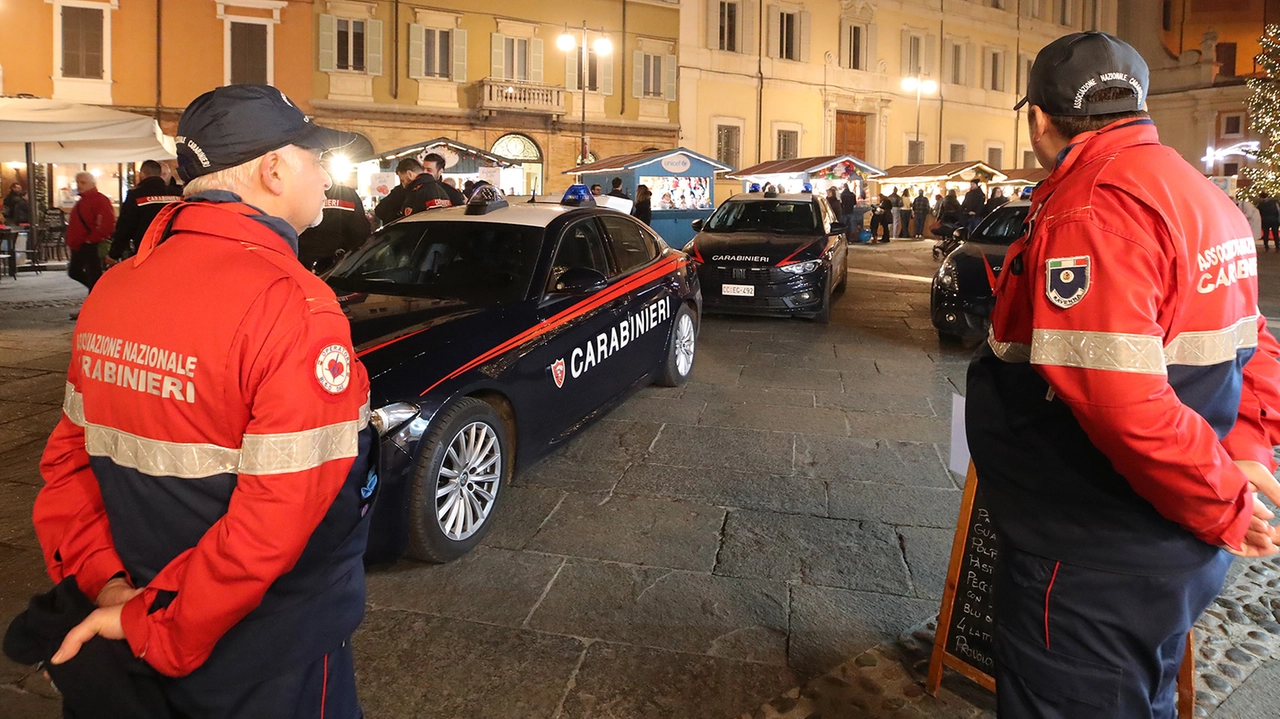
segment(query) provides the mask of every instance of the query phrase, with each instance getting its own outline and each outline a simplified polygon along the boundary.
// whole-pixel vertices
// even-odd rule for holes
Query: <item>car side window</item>
[[[553,262],[548,284],[548,291],[553,287],[561,274],[570,269],[578,269],[583,268],[596,270],[606,277],[611,277],[615,275],[605,251],[605,246],[594,218],[586,218],[569,225],[563,232]]]
[[[620,274],[624,274],[653,260],[656,255],[653,247],[647,240],[639,224],[621,216],[606,216],[599,217],[607,235],[615,264]]]

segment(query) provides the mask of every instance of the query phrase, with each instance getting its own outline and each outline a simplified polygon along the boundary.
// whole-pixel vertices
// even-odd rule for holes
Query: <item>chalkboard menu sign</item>
[[[988,689],[994,690],[995,655],[994,651],[993,590],[998,552],[988,510],[981,504],[975,468],[970,463],[968,471],[948,570],[927,686],[930,693],[936,694],[941,681],[944,666],[949,666]]]
[[[989,690],[995,691],[994,615],[993,592],[998,553],[990,513],[983,504],[974,467],[970,462],[968,469],[937,626],[937,630],[926,687],[930,694],[937,695],[945,667],[950,667]],[[1179,672],[1177,705],[1179,719],[1192,719],[1195,705],[1194,630],[1187,635],[1186,652]]]

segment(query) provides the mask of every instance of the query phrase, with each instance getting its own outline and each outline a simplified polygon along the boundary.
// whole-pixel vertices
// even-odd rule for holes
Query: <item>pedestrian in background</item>
[[[96,188],[96,177],[88,172],[78,172],[75,177],[79,198],[71,210],[67,223],[65,241],[71,252],[68,268],[68,276],[92,290],[103,271],[103,259],[111,246],[105,243],[110,239],[114,231],[116,219],[110,200]]]
[[[602,186],[598,184],[591,184],[590,191],[593,196],[601,196],[603,193]]]
[[[878,228],[884,233],[880,243],[886,243],[890,241],[892,222],[892,217],[894,210],[891,199],[882,193],[872,206],[871,233],[871,242],[876,242],[875,236]]]
[[[903,222],[903,200],[895,186],[888,197],[890,204],[891,237],[901,237],[900,233]]]
[[[1228,198],[1160,139],[1145,110],[1148,68],[1137,51],[1113,35],[1087,32],[1067,35],[1042,48],[1029,72],[1027,125],[1034,154],[1050,173],[1031,198],[1027,234],[1010,246],[997,282],[990,337],[969,366],[966,408],[967,435],[983,499],[1000,541],[994,592],[997,704],[1000,717],[1086,717],[1173,719],[1176,685],[1188,630],[1222,588],[1232,554],[1256,558],[1277,552],[1273,515],[1253,492],[1280,501],[1272,447],[1280,441],[1280,350],[1259,313],[1254,251],[1247,224]]]
[[[1248,222],[1251,232],[1251,236],[1255,241],[1263,236],[1263,232],[1260,212],[1257,207],[1243,196],[1241,192],[1237,191],[1235,203]]]
[[[619,177],[614,177],[611,182],[611,189],[608,194],[611,196],[623,199],[631,199],[622,188],[623,180]]]
[[[134,256],[106,274],[85,303],[73,342],[64,412],[41,458],[42,488],[34,503],[34,526],[53,581],[72,585],[100,607],[69,632],[49,664],[52,678],[62,684],[60,670],[94,636],[116,641],[166,678],[157,684],[171,715],[225,719],[244,717],[359,717],[350,640],[365,610],[363,556],[376,480],[370,478],[369,380],[351,345],[350,328],[330,288],[298,264],[297,233],[318,219],[329,182],[319,151],[355,140],[354,136],[316,126],[277,89],[262,85],[229,85],[196,97],[178,122],[178,154],[188,199],[165,207]],[[113,379],[141,375],[150,393]]]
[[[930,207],[929,199],[925,195],[923,189],[919,189],[917,196],[912,201],[912,209],[914,216],[914,237],[918,239],[922,239],[927,217]]]
[[[335,183],[327,190],[320,223],[303,231],[299,236],[298,256],[302,266],[320,275],[331,268],[345,255],[358,249],[371,234],[371,226],[364,209],[363,201],[355,190],[341,183]]]
[[[374,216],[379,222],[383,226],[403,217],[403,208],[406,198],[407,186],[421,174],[423,170],[422,163],[411,157],[407,157],[400,160],[395,167],[395,172],[400,181],[399,185],[391,189],[389,193],[375,206]]]
[[[637,188],[637,194],[635,203],[632,210],[632,215],[645,224],[650,224],[652,218],[651,207],[652,194],[646,184],[639,184]]]
[[[138,180],[134,188],[129,191],[120,206],[120,214],[115,226],[112,242],[105,262],[108,267],[135,253],[145,233],[153,220],[163,208],[169,204],[181,201],[181,194],[173,194],[163,175],[163,166],[155,160],[147,160],[139,166],[137,174]]]
[[[987,217],[999,207],[1007,203],[1010,200],[1004,196],[1002,188],[997,187],[992,189],[991,194],[984,206],[982,213],[983,218]]]
[[[858,203],[858,199],[848,182],[843,182],[839,195],[842,212],[846,219],[846,242],[853,242],[858,236],[862,228],[862,223],[866,211],[855,214],[855,207]]]
[[[15,225],[30,224],[30,209],[27,198],[27,194],[23,187],[20,183],[15,182],[11,185],[9,193],[4,198],[3,210],[5,218],[9,224]]]
[[[949,189],[946,196],[942,201],[942,208],[939,214],[939,222],[956,226],[962,225],[963,213],[963,208],[958,198],[956,190]]]
[[[1275,198],[1270,196],[1266,191],[1261,191],[1257,205],[1261,227],[1264,252],[1268,247],[1269,242],[1274,242],[1276,249],[1280,251],[1280,202]]]
[[[981,219],[986,202],[986,196],[983,192],[978,179],[973,179],[961,206],[966,229],[971,232]]]
[[[430,153],[422,159],[424,171],[432,175],[447,195],[453,206],[460,206],[465,205],[467,199],[456,186],[452,178],[444,178],[443,175],[446,164],[444,157],[436,153]]]
[[[825,193],[828,204],[832,211],[837,221],[844,223],[845,214],[842,207],[839,194],[836,188],[832,185]]]
[[[454,206],[455,202],[449,190],[453,189],[440,182],[438,176],[444,164],[443,157],[433,153],[425,156],[419,166],[421,171],[405,186],[404,201],[400,211],[402,217],[433,209]],[[465,204],[465,201],[458,201],[458,205]]]

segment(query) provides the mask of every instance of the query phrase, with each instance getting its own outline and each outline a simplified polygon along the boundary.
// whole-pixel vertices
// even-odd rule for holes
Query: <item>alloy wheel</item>
[[[496,433],[487,423],[477,421],[466,425],[451,441],[439,471],[436,490],[437,518],[440,528],[447,538],[453,541],[462,541],[474,534],[486,521],[495,503],[502,471],[502,450]]]

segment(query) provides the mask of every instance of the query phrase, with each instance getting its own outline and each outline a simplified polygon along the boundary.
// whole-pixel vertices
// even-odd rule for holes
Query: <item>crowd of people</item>
[[[959,227],[970,231],[995,210],[1009,201],[1001,187],[993,187],[989,195],[983,190],[980,181],[973,179],[962,202],[954,189],[948,189],[946,195],[936,194],[931,201],[922,189],[917,189],[913,198],[905,187],[900,195],[898,187],[890,187],[888,194],[882,192],[873,199],[855,195],[850,183],[829,187],[826,192],[828,204],[841,222],[847,227],[848,236],[851,241],[856,241],[864,228],[870,230],[871,242],[889,243],[891,237],[921,239],[929,235],[948,234]]]

